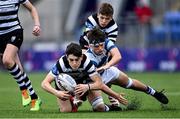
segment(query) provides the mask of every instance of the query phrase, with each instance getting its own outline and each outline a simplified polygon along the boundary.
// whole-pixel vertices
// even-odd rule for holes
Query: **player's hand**
[[[59,98],[64,101],[69,99],[71,95],[70,96],[69,91],[56,91],[56,94],[55,95]]]
[[[120,93],[117,98],[120,103],[124,105],[128,105],[128,100],[125,98],[124,97],[125,94],[124,93]]]
[[[75,95],[79,95],[81,97],[83,94],[84,96],[84,93],[88,91],[89,88],[87,84],[78,84],[75,88]]]
[[[32,34],[36,36],[39,36],[41,31],[40,25],[34,25]]]
[[[109,66],[107,65],[105,65],[101,67],[96,69],[97,72],[100,73],[109,68]]]

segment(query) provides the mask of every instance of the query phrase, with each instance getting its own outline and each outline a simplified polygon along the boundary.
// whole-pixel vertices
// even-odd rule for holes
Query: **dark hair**
[[[112,16],[114,12],[112,5],[108,3],[102,3],[99,9],[98,13],[106,16]]]
[[[67,46],[66,51],[67,52],[65,52],[67,56],[71,54],[75,56],[80,57],[82,56],[82,53],[81,46],[75,43],[71,43]]]
[[[93,28],[95,29],[90,30],[87,35],[88,39],[89,39],[89,43],[92,44],[97,44],[103,42],[105,42],[106,37],[105,33],[98,28]]]

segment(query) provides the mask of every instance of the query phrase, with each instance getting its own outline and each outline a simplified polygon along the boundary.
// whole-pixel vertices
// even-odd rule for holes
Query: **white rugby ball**
[[[75,88],[76,84],[77,85],[74,79],[69,75],[62,73],[60,74],[59,74],[56,81],[57,87],[61,90],[69,91],[70,92],[74,92]]]

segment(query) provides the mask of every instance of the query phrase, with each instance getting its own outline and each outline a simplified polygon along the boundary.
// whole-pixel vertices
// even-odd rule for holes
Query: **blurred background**
[[[119,27],[119,33],[118,38],[116,43],[120,50],[123,58],[117,66],[122,70],[135,72],[154,71],[173,72],[180,71],[180,0],[30,0],[34,5],[37,9],[40,16],[41,25],[42,33],[40,37],[36,37],[32,35],[33,22],[27,10],[22,7],[19,13],[19,17],[22,25],[24,29],[24,42],[21,48],[20,54],[26,71],[46,71],[50,69],[55,62],[63,53],[66,46],[70,42],[78,42],[80,36],[82,32],[84,23],[88,16],[96,12],[99,5],[103,2],[107,2],[111,3],[114,8],[114,18],[117,23]]]

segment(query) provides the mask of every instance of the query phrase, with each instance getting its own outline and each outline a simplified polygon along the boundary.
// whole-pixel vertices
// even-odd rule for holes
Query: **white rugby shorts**
[[[117,67],[113,66],[109,67],[111,68],[106,69],[103,73],[102,75],[101,73],[101,77],[102,79],[104,84],[106,84],[117,79],[118,78],[120,74],[120,71]]]

